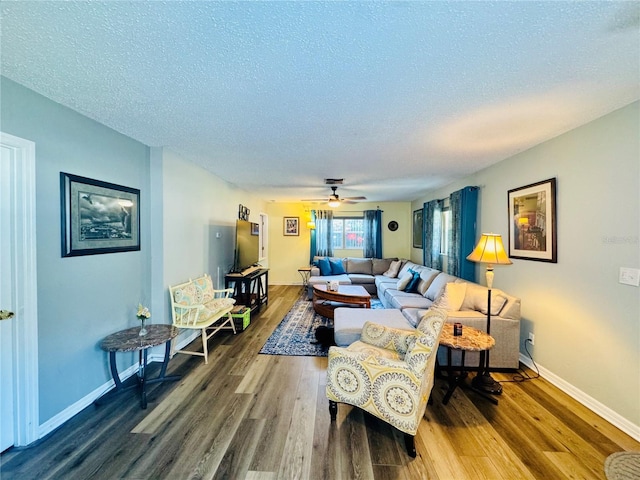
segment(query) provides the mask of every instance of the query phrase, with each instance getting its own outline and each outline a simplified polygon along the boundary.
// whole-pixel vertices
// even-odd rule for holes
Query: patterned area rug
[[[294,305],[274,331],[260,351],[261,354],[296,356],[328,356],[328,348],[315,343],[315,329],[319,326],[331,326],[332,322],[323,316],[316,314],[313,308],[313,302],[307,299],[305,295],[296,301]],[[371,308],[383,308],[381,301],[376,298],[371,300]]]
[[[640,452],[618,452],[610,455],[605,461],[604,468],[607,480],[629,480],[640,479]]]

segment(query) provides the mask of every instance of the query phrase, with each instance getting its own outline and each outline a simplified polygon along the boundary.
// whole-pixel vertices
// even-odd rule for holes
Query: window
[[[333,249],[362,249],[364,241],[364,218],[334,218],[332,222],[333,231],[332,240],[332,245]]]
[[[440,251],[440,255],[448,255],[449,247],[449,239],[451,227],[451,213],[448,206],[441,211],[441,222],[442,228],[441,228]]]

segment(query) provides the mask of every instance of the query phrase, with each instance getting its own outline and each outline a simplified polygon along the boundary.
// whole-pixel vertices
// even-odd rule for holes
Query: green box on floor
[[[242,305],[236,305],[231,312],[231,315],[234,319],[234,323],[236,330],[240,331],[244,331],[248,327],[250,323],[250,315],[251,309]]]

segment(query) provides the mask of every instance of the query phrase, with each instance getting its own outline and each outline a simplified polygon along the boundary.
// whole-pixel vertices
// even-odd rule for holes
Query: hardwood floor
[[[339,405],[337,422],[332,425],[324,392],[327,358],[258,355],[258,351],[297,298],[301,288],[290,286],[271,286],[268,307],[252,319],[249,329],[235,336],[223,332],[210,340],[209,365],[204,365],[202,358],[178,354],[171,362],[167,373],[183,375],[182,380],[150,388],[148,410],[141,410],[134,391],[100,407],[91,406],[31,448],[7,450],[0,458],[0,479],[294,479],[546,479],[604,479],[603,462],[610,453],[623,450],[640,450],[640,444],[541,379],[505,383],[498,407],[471,392],[457,389],[447,406],[441,404],[446,384],[439,379],[416,439],[417,459],[406,456],[402,435],[384,423],[349,406]],[[499,380],[510,380],[514,374],[493,374]]]

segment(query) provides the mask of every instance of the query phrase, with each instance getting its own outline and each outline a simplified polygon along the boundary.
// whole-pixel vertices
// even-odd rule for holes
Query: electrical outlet
[[[536,345],[535,344],[535,336],[533,332],[529,332],[528,340],[529,340],[532,346]]]

